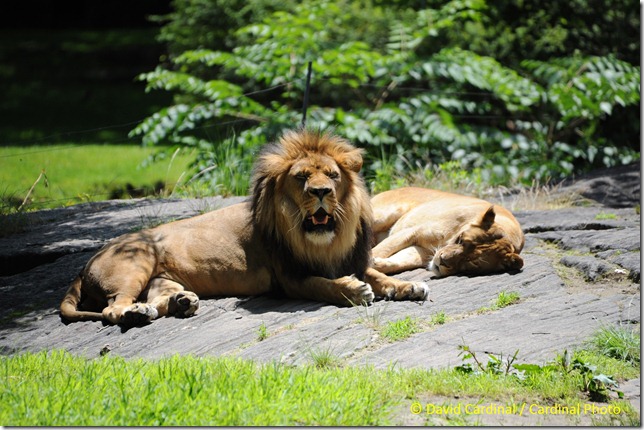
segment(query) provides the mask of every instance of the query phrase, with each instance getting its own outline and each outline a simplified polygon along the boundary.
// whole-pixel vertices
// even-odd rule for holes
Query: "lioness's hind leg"
[[[181,317],[188,317],[193,315],[199,307],[199,298],[195,293],[184,289],[183,285],[171,280],[160,278],[154,278],[149,282],[146,296],[148,304],[156,309],[159,317],[170,315]]]
[[[376,296],[382,298],[389,300],[418,300],[423,301],[427,299],[429,295],[429,286],[424,282],[417,282],[403,281],[384,274],[372,268],[368,268],[366,274],[366,278],[371,286]]]

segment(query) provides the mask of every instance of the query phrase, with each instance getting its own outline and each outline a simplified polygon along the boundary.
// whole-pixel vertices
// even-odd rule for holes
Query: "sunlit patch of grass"
[[[455,369],[400,369],[393,365],[385,369],[376,369],[372,366],[339,366],[339,360],[330,348],[313,350],[313,362],[302,366],[291,366],[274,362],[263,364],[231,358],[176,356],[156,360],[128,359],[107,355],[94,359],[73,356],[65,351],[56,351],[0,356],[0,423],[10,426],[248,426],[322,425],[327,426],[390,425],[405,422],[399,411],[409,414],[412,402],[438,395],[481,402],[573,405],[589,401],[582,389],[582,376],[576,371],[567,371],[559,365],[545,365],[521,379],[514,374],[486,372],[464,373]],[[620,380],[638,377],[640,368],[629,363],[592,352],[578,351],[572,357],[597,366],[597,372],[611,375]],[[610,418],[611,422],[639,423],[639,416],[623,403],[624,414]]]
[[[640,343],[641,345],[640,333],[632,328],[619,325],[620,326],[603,325],[592,337],[589,342],[590,347],[594,350],[603,355],[636,365],[640,364]]]
[[[27,210],[65,206],[82,202],[106,200],[117,194],[126,197],[130,194],[137,196],[142,192],[150,193],[161,184],[166,193],[172,190],[182,174],[187,171],[192,155],[186,152],[181,153],[176,156],[143,167],[141,163],[158,148],[146,148],[136,145],[78,145],[60,144],[54,145],[19,147],[0,147],[0,158],[2,165],[0,172],[0,182],[3,186],[2,195],[2,206],[10,206],[16,208],[28,197],[22,209]],[[47,180],[36,181],[44,171]]]
[[[405,339],[420,331],[420,326],[417,320],[408,316],[403,319],[388,322],[385,326],[381,328],[380,333],[382,337],[392,342]]]

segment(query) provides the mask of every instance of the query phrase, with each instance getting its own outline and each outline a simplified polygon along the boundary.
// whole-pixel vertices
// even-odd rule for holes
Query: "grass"
[[[495,304],[495,308],[499,309],[515,304],[519,302],[520,298],[519,294],[515,292],[511,292],[501,291],[498,295]]]
[[[430,370],[362,367],[308,366],[293,367],[275,363],[261,364],[230,358],[171,357],[152,361],[139,359],[129,360],[108,355],[90,360],[61,351],[52,351],[0,357],[0,423],[10,426],[161,426],[328,425],[332,426],[385,425],[403,423],[412,403],[438,396],[449,396],[457,403],[472,399],[472,403],[490,401],[507,403],[526,402],[546,405],[588,402],[580,390],[580,377],[573,372],[566,374],[550,369],[522,379],[513,376],[484,373],[464,374],[453,369]],[[598,370],[621,380],[639,376],[639,367],[593,352],[584,352],[584,361],[597,364]],[[637,414],[624,408],[623,422],[640,422]]]
[[[16,209],[29,196],[25,209],[35,209],[65,206],[82,202],[104,200],[129,194],[139,195],[141,191],[154,192],[153,188],[160,183],[167,194],[180,179],[191,160],[191,155],[186,153],[144,167],[140,166],[147,157],[158,150],[154,148],[145,148],[135,145],[62,145],[18,147],[0,147],[0,182],[2,186],[0,197],[4,214],[10,206]],[[43,171],[45,177],[36,182]],[[33,191],[28,195],[30,188],[35,184]]]
[[[613,213],[611,213],[599,212],[595,217],[596,220],[613,220],[617,219],[617,215]]]
[[[337,368],[341,366],[342,362],[341,358],[334,353],[333,349],[329,346],[324,347],[320,346],[318,347],[313,347],[308,350],[308,354],[312,364],[316,369],[326,369]]]
[[[511,305],[518,303],[520,300],[520,295],[516,292],[512,292],[500,291],[491,307],[483,307],[477,310],[477,313],[483,313],[498,310]]]
[[[266,324],[262,320],[262,322],[258,328],[258,332],[257,339],[258,341],[262,341],[269,337],[268,329],[267,328]]]
[[[441,325],[445,324],[448,320],[448,318],[445,312],[443,310],[432,315],[430,319],[430,323],[432,326]]]
[[[640,346],[641,344],[640,333],[633,329],[622,326],[613,326],[605,325],[598,330],[589,341],[590,347],[605,356],[614,358],[638,366],[640,362]]]
[[[408,316],[403,319],[392,321],[389,322],[382,327],[379,334],[384,338],[392,342],[405,339],[420,331],[420,326],[417,320]]]

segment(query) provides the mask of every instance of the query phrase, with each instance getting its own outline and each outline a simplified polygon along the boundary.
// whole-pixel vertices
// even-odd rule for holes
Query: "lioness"
[[[310,299],[341,305],[369,303],[377,296],[398,300],[409,299],[425,300],[428,294],[427,284],[401,281],[387,276],[370,267],[373,216],[367,191],[359,174],[362,164],[362,152],[342,138],[326,133],[301,130],[286,132],[277,143],[266,145],[258,156],[251,179],[252,195],[249,201],[201,215],[118,237],[102,248],[87,264],[70,286],[61,305],[61,316],[66,320],[104,319],[114,324],[137,325],[165,315],[192,316],[199,307],[199,296],[260,295],[272,289],[282,289],[289,297]]]
[[[373,197],[372,202],[374,213],[374,231],[376,238],[376,245],[373,250],[375,269],[388,274],[424,267],[441,277],[457,274],[483,274],[518,270],[523,267],[523,259],[519,256],[525,241],[520,225],[511,212],[502,207],[480,199],[430,189],[410,187],[384,192]]]

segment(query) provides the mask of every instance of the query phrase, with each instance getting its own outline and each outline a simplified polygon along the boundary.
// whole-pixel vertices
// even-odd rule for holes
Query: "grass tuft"
[[[488,307],[483,307],[475,311],[480,314],[501,309],[508,306],[518,303],[520,301],[520,297],[518,293],[514,292],[501,291],[498,295],[492,306]]]
[[[515,292],[511,292],[501,291],[498,295],[495,304],[495,308],[499,309],[515,304],[519,302],[520,298],[519,294]]]
[[[419,324],[417,320],[408,316],[403,319],[389,322],[379,331],[382,337],[390,341],[397,341],[405,339],[420,331]]]
[[[444,311],[440,311],[440,312],[433,314],[430,319],[430,324],[433,325],[442,325],[446,323],[448,319],[448,318]]]
[[[262,341],[269,337],[268,329],[267,328],[266,324],[262,320],[262,322],[258,328],[258,334],[257,339],[258,341]]]
[[[311,361],[313,365],[316,369],[329,369],[341,367],[342,361],[333,351],[332,347],[318,347],[316,348],[312,348],[308,351]]]
[[[613,326],[605,325],[600,328],[592,337],[589,342],[590,346],[596,351],[601,354],[610,357],[635,365],[639,365],[640,361],[640,346],[641,342],[639,333],[632,329],[627,328],[623,326]]]

